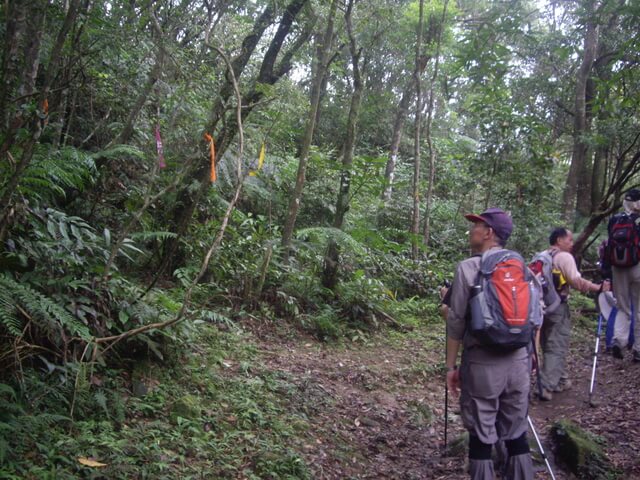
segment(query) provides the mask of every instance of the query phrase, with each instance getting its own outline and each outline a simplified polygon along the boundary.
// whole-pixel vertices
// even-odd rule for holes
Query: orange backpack
[[[532,340],[534,329],[542,323],[542,314],[540,306],[540,290],[534,276],[518,253],[504,249],[490,250],[482,256],[479,273],[471,300],[471,313],[470,332],[482,345],[504,351],[508,351],[527,346]]]

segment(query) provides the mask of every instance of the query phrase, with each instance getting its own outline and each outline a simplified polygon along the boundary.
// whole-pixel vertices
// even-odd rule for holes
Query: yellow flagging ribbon
[[[266,150],[265,143],[263,143],[260,150],[258,160],[258,170],[261,170],[263,166],[265,158]],[[252,169],[249,173],[250,176],[255,176],[257,172],[253,170]]]
[[[210,177],[211,183],[216,182],[217,179],[215,165],[215,146],[213,138],[211,135],[205,132],[204,139],[209,143],[210,151],[210,158],[211,164]]]
[[[262,169],[264,162],[266,150],[265,148],[265,144],[263,143],[259,154],[258,165],[258,170]]]

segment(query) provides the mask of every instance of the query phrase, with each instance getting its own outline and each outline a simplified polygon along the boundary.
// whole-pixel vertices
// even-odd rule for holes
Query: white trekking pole
[[[592,368],[592,372],[589,389],[589,405],[593,407],[597,406],[597,402],[593,398],[593,393],[595,386],[595,381],[597,362],[602,325],[603,321],[605,320],[609,321],[610,313],[607,315],[607,308],[611,308],[611,304],[607,298],[607,293],[601,292],[596,298],[596,307],[598,311],[598,321],[596,333],[596,339],[593,359]]]
[[[596,371],[598,353],[599,351],[599,347],[601,331],[602,321],[603,316],[599,312],[598,319],[595,347],[594,351],[592,369],[592,373],[590,382],[589,393],[589,403],[591,407],[597,406],[592,397],[594,388]]]
[[[553,472],[541,442],[538,436],[531,419],[528,414],[527,418],[529,425],[534,436],[539,449],[541,455],[545,462],[547,468],[551,476],[552,480],[556,480],[555,476]]]

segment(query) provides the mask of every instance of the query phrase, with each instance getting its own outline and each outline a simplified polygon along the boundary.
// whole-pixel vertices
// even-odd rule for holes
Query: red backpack
[[[523,259],[518,253],[505,249],[488,251],[482,257],[479,274],[471,300],[471,333],[482,345],[504,351],[512,350],[526,346],[532,341],[534,328],[542,323],[542,313],[540,307],[540,291],[532,273],[527,267]]]
[[[611,265],[620,268],[631,268],[639,263],[640,234],[638,224],[640,217],[623,213],[618,215],[614,216],[609,226],[609,236],[607,244],[607,257]]]

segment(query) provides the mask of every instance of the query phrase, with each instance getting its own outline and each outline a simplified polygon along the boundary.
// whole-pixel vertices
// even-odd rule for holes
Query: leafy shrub
[[[302,326],[308,331],[314,335],[319,339],[323,341],[336,340],[342,337],[345,332],[345,322],[339,317],[339,312],[329,305],[324,305],[318,311],[308,315],[304,315],[300,317]]]

